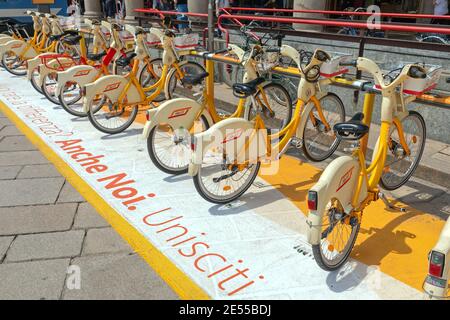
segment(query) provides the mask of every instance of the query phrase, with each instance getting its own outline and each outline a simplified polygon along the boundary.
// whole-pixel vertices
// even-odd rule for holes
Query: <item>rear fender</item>
[[[122,76],[116,75],[107,75],[96,80],[95,82],[85,85],[86,93],[84,100],[84,112],[87,112],[91,103],[98,94],[103,94],[108,97],[111,101],[113,103],[117,102],[121,94],[124,90],[129,81],[130,80]],[[134,85],[131,85],[128,90],[126,96],[126,102],[132,104],[141,102],[141,98],[137,89]]]
[[[0,45],[3,45],[10,41],[14,40],[14,38],[10,36],[6,35],[2,36],[4,37],[0,37]]]
[[[194,166],[202,163],[206,153],[213,148],[218,148],[226,151],[228,161],[240,164],[244,163],[248,161],[255,162],[266,155],[267,150],[266,146],[267,130],[261,130],[255,132],[253,122],[240,118],[230,118],[218,122],[206,131],[195,135],[195,151],[193,152],[192,163]],[[244,149],[245,143],[248,143],[248,149]]]
[[[0,48],[0,57],[3,57],[3,53],[11,51],[13,52],[17,55],[20,56],[23,54],[23,58],[24,60],[28,60],[33,58],[37,56],[38,54],[34,48],[32,47],[28,48],[24,55],[23,53],[26,47],[27,43],[21,40],[12,40],[6,43],[5,44],[5,45]]]
[[[147,139],[152,129],[159,124],[166,123],[170,125],[174,130],[183,128],[187,130],[190,130],[202,109],[202,105],[194,100],[186,98],[178,98],[166,101],[158,107],[148,111],[149,118],[150,120],[146,122],[143,132],[143,138]]]
[[[38,80],[38,85],[41,87],[46,76],[53,73],[57,73],[59,71],[55,71],[62,68],[66,70],[71,67],[75,65],[75,63],[73,59],[65,57],[59,57],[61,58],[51,60],[45,64],[40,65],[40,76]]]
[[[85,85],[94,81],[100,72],[94,67],[87,65],[80,65],[72,67],[67,70],[58,73],[58,78],[56,92],[57,96],[59,96],[62,90],[67,82],[75,82],[81,87],[85,86]]]
[[[450,273],[450,219],[448,219],[440,235],[438,242],[432,250],[435,254],[439,253],[444,255],[444,269],[443,267],[442,277],[438,278],[434,276],[429,275],[426,279],[424,285],[425,299],[445,299],[448,294],[448,285]]]
[[[323,215],[327,205],[331,199],[338,199],[344,208],[345,212],[349,213],[353,208],[351,202],[357,183],[360,170],[360,166],[358,160],[349,156],[343,156],[334,160],[330,163],[322,174],[319,181],[309,190],[317,192],[318,201],[317,204],[317,210],[310,210],[307,221],[309,227],[308,234],[308,242],[312,245],[316,245],[320,243],[321,235],[321,227]],[[364,181],[359,198],[360,202],[367,197],[367,189],[366,184]]]

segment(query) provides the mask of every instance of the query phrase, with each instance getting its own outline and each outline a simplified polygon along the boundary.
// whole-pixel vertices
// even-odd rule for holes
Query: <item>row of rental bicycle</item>
[[[94,127],[105,134],[119,134],[140,120],[139,113],[145,113],[144,135],[150,159],[159,170],[174,175],[188,173],[193,179],[195,188],[204,199],[217,204],[228,204],[238,199],[251,187],[261,168],[279,159],[290,148],[299,149],[312,162],[324,161],[333,155],[341,143],[344,147],[342,153],[329,164],[318,181],[308,192],[308,240],[312,246],[315,259],[324,270],[336,270],[348,259],[358,234],[364,209],[380,198],[393,209],[381,190],[394,190],[405,184],[414,172],[421,158],[426,138],[425,122],[420,114],[407,108],[418,96],[434,88],[440,77],[440,67],[411,63],[384,73],[377,63],[367,58],[353,59],[350,55],[329,53],[320,49],[311,52],[286,45],[269,46],[259,43],[241,47],[230,44],[226,49],[215,52],[202,52],[189,49],[170,27],[170,21],[165,19],[159,27],[146,28],[103,21],[85,19],[81,27],[65,29],[57,16],[28,11],[34,22],[34,35],[28,35],[24,26],[11,24],[7,21],[0,21],[10,31],[0,36],[0,55],[2,67],[14,75],[27,77],[35,89],[53,103],[59,105],[72,116],[87,117]],[[344,105],[339,96],[327,90],[335,78],[356,70],[373,79],[353,82],[365,94],[363,111],[347,118]],[[215,62],[220,61],[238,61],[243,75],[231,88],[235,98],[220,110],[214,96]],[[381,95],[381,122],[378,139],[373,149],[371,160],[366,159],[367,141],[376,95]],[[300,80],[294,94],[272,73],[275,67],[299,75]],[[155,48],[162,49],[162,55],[155,56]],[[134,42],[131,51],[126,48],[129,41]],[[275,41],[280,35],[270,35]]]

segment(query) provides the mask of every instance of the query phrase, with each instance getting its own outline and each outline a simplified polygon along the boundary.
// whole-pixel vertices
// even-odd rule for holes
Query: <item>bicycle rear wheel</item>
[[[336,123],[340,123],[345,121],[345,109],[343,103],[339,97],[333,93],[329,93],[320,100],[321,108],[324,117],[330,128],[326,127],[319,116],[318,111],[315,106],[307,117],[303,137],[303,141],[302,148],[305,155],[309,160],[317,162],[323,161],[331,156],[339,146],[340,141],[334,133],[333,128]]]
[[[193,178],[195,188],[204,199],[210,202],[218,204],[224,204],[232,202],[242,196],[251,186],[258,174],[260,166],[260,162],[250,163],[244,166],[236,165],[228,161],[222,150],[216,149],[210,149],[207,152],[197,173]]]
[[[175,131],[169,124],[159,124],[152,129],[147,140],[147,147],[150,158],[157,168],[166,173],[175,175],[187,173],[192,154],[191,147],[191,135],[202,132],[210,128],[205,117],[201,116],[199,120],[194,125],[193,129],[189,132],[180,129]]]
[[[322,221],[322,229],[321,238],[319,244],[312,246],[313,255],[318,265],[323,269],[327,271],[334,271],[341,267],[347,260],[351,252],[357,237],[360,227],[360,222],[357,217],[346,214],[340,202],[336,199],[330,199],[330,200],[325,208]]]
[[[109,134],[117,134],[122,132],[128,128],[134,121],[138,112],[138,105],[127,106],[117,102],[113,103],[106,95],[99,95],[97,99],[89,105],[88,117],[90,121],[97,130]]]
[[[173,72],[166,81],[168,81],[168,99],[179,98],[185,98],[196,99],[194,92],[191,85],[185,85],[180,78],[178,72]],[[183,75],[195,76],[206,72],[205,68],[201,65],[193,61],[189,61],[179,66],[179,68]]]
[[[7,51],[9,52],[5,52],[2,58],[2,63],[4,68],[10,73],[17,76],[22,76],[26,75],[27,71],[26,64],[24,60],[23,60],[12,51]]]
[[[56,73],[50,73],[44,77],[42,84],[42,91],[46,98],[51,102],[57,105],[60,105],[60,101],[56,95],[56,87],[57,83],[55,79]]]
[[[387,158],[384,171],[380,181],[381,186],[387,190],[396,190],[406,183],[414,173],[422,157],[425,145],[426,137],[426,125],[424,119],[418,112],[410,111],[408,116],[403,119],[401,123],[403,128],[405,141],[410,150],[410,154],[406,153],[400,141],[398,129],[393,125],[391,129]]]
[[[78,117],[87,117],[87,113],[83,111],[83,101],[82,97],[81,88],[79,84],[75,82],[66,82],[63,87],[59,96],[58,97],[59,102],[63,109],[68,112],[68,113]]]
[[[40,93],[43,94],[42,88],[37,84],[37,78],[40,76],[38,70],[37,72],[37,68],[35,68],[32,73],[30,82],[35,90]]]

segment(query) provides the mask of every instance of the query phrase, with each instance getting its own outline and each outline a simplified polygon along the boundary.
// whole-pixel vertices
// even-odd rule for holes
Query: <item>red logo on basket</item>
[[[227,143],[227,142],[239,139],[242,135],[244,131],[244,129],[237,129],[231,133],[226,135],[222,143],[223,144]]]
[[[107,86],[103,92],[106,92],[114,90],[118,88],[121,84],[121,82],[116,82],[118,83],[114,83]]]
[[[350,180],[352,176],[352,174],[354,167],[353,167],[348,171],[341,177],[338,189],[337,188],[336,192],[343,188]]]
[[[20,48],[23,44],[24,43],[16,43],[18,44],[13,44],[15,45],[11,46],[11,50],[12,49]]]
[[[89,69],[87,70],[82,70],[77,72],[74,76],[75,77],[85,76],[89,74],[91,70]]]
[[[173,111],[168,118],[170,119],[185,116],[187,114],[192,107],[187,107],[179,109]]]

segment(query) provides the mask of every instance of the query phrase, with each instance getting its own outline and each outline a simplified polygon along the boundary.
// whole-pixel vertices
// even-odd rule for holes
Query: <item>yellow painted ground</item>
[[[383,202],[379,200],[368,207],[364,213],[361,229],[352,256],[356,259],[368,265],[374,265],[379,267],[381,271],[421,291],[427,271],[427,254],[435,244],[444,225],[443,221],[431,215],[412,208],[398,201],[396,205],[407,208],[406,214],[387,210]],[[321,171],[314,166],[304,163],[290,156],[285,156],[280,161],[278,175],[260,176],[280,191],[307,215],[306,195],[309,189],[320,177]]]

